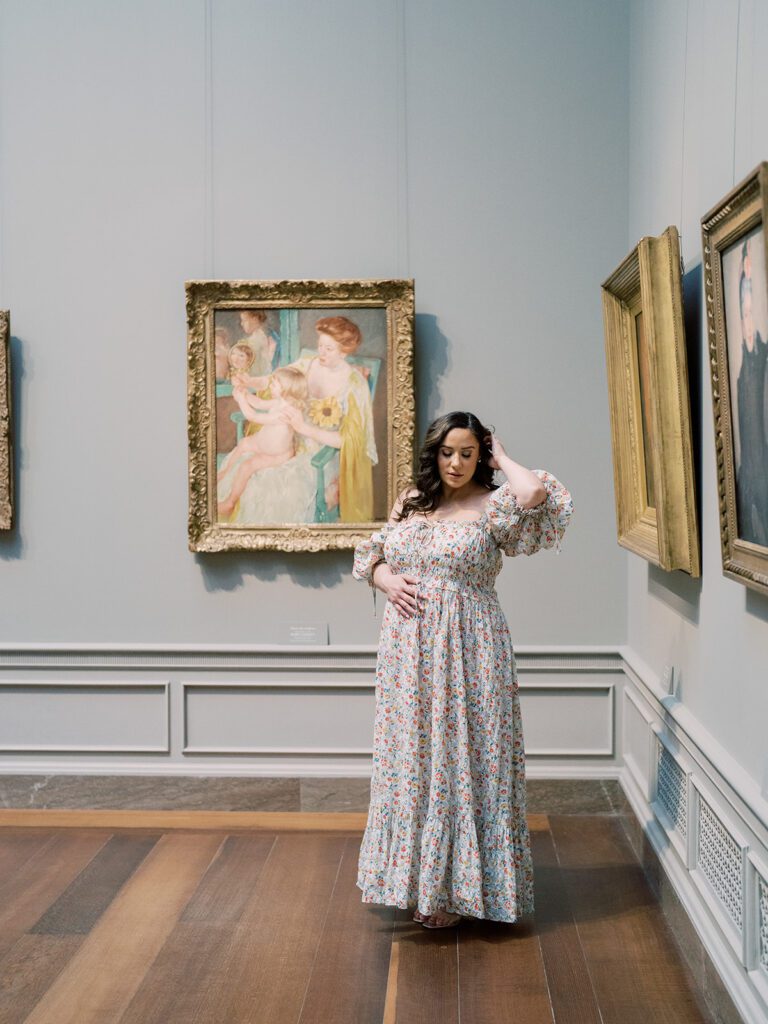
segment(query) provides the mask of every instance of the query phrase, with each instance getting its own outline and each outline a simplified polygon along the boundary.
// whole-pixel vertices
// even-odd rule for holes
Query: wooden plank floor
[[[88,826],[45,828],[40,817],[0,825],[0,1024],[367,1024],[508,1024],[625,1024],[710,1022],[710,1017],[615,815],[531,815],[536,915],[513,925],[468,919],[456,929],[426,930],[412,920],[412,911],[362,904],[355,882],[361,829],[339,828],[346,816],[325,815],[325,824],[293,814],[293,827],[277,830],[252,821],[253,828],[190,827],[141,827],[141,817],[131,819],[132,827],[95,828]]]

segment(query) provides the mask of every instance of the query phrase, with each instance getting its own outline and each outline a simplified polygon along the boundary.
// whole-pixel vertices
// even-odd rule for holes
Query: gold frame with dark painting
[[[11,434],[11,375],[10,352],[10,312],[5,310],[0,310],[0,530],[10,530],[13,526],[13,460]]]
[[[606,359],[609,394],[618,543],[667,571],[682,570],[694,577],[700,576],[700,552],[696,508],[689,389],[682,306],[682,280],[678,229],[670,225],[660,237],[644,237],[602,285]]]
[[[702,218],[703,263],[714,421],[722,565],[723,575],[768,595],[768,250],[766,234],[768,211],[768,162],[762,162]]]
[[[190,498],[189,543],[192,551],[274,548],[291,552],[352,547],[385,521],[395,497],[412,478],[415,411],[413,388],[413,280],[298,281],[187,281],[189,473]]]

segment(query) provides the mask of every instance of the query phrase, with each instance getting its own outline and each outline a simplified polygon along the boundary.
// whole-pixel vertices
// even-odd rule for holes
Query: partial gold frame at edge
[[[287,524],[283,526],[253,526],[233,527],[216,523],[214,511],[215,458],[212,414],[214,406],[213,374],[208,365],[207,333],[211,328],[215,308],[280,307],[386,307],[388,331],[387,401],[388,460],[387,475],[388,507],[393,505],[396,495],[412,482],[415,427],[415,406],[413,369],[414,285],[413,279],[391,279],[383,280],[325,280],[239,281],[197,280],[185,282],[188,332],[189,548],[194,552],[218,552],[230,550],[311,551],[351,549],[382,525],[381,521],[353,524]]]
[[[722,280],[721,252],[761,221],[763,225],[763,238],[766,249],[766,288],[768,288],[768,162],[763,161],[702,218],[703,272],[706,308],[707,340],[711,375],[722,565],[723,575],[764,594],[768,594],[768,549],[739,539],[736,503],[736,483],[731,413],[731,401]]]
[[[602,292],[611,426],[618,543],[667,571],[679,569],[696,578],[701,574],[700,544],[697,518],[688,373],[682,306],[682,280],[678,228],[670,226],[658,237],[644,237],[602,285]],[[639,386],[633,353],[634,338],[629,309],[639,298],[644,317],[651,376],[651,407],[657,444],[650,454],[658,490],[656,510],[649,508],[645,502],[642,428],[637,401]]]
[[[13,468],[13,454],[11,420],[11,370],[10,347],[10,311],[0,309],[0,530],[9,530],[13,529],[14,507]]]

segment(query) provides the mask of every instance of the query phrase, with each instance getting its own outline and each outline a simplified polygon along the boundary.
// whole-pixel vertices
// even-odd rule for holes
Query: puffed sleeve
[[[392,528],[391,524],[385,524],[381,529],[375,532],[366,540],[360,542],[354,549],[353,578],[360,580],[366,579],[372,586],[372,576],[375,565],[384,560],[384,544],[386,537]]]
[[[547,496],[540,504],[531,508],[522,508],[518,503],[509,483],[505,482],[491,495],[486,508],[489,529],[495,541],[506,555],[515,556],[520,554],[531,555],[542,549],[556,547],[556,553],[560,554],[562,537],[573,513],[573,501],[570,494],[560,481],[547,471],[537,469],[533,471],[545,485]]]

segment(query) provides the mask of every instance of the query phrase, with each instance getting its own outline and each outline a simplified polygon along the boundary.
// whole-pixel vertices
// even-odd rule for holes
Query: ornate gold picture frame
[[[682,307],[682,279],[678,230],[670,225],[660,237],[644,237],[602,286],[606,357],[609,392],[618,543],[666,570],[680,569],[697,578],[701,573],[695,490],[689,390]]]
[[[0,310],[0,530],[10,530],[13,526],[13,462],[11,420],[11,376],[10,353],[10,312]]]
[[[722,563],[724,575],[764,594],[768,593],[768,253],[766,247],[768,163],[763,162],[702,218],[703,264],[713,403]]]
[[[351,548],[386,519],[397,495],[412,479],[415,408],[413,388],[413,280],[279,281],[191,281],[186,284],[188,334],[189,544],[192,551],[212,552],[236,549],[302,551]]]

